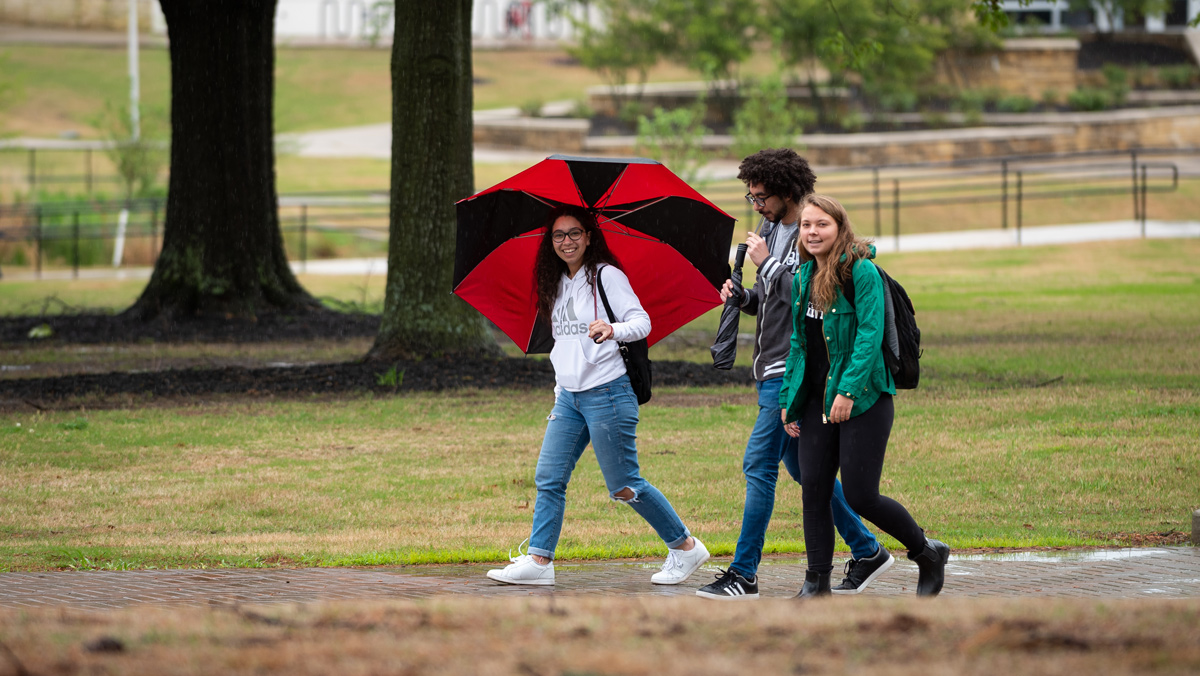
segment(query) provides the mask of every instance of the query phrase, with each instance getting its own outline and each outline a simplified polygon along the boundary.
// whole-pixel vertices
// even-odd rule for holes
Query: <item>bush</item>
[[[743,88],[749,92],[733,115],[733,151],[737,157],[744,157],[764,148],[793,147],[796,142],[796,136],[802,133],[805,123],[810,124],[815,117],[810,111],[790,107],[785,86],[781,77],[777,75],[758,81],[747,81]]]
[[[1042,105],[1051,108],[1057,107],[1061,101],[1061,96],[1059,90],[1051,88],[1042,91],[1041,100]]]
[[[691,106],[667,111],[657,106],[652,116],[642,116],[638,118],[637,151],[650,158],[661,162],[688,183],[695,183],[699,177],[699,170],[708,159],[708,154],[703,147],[703,138],[710,130],[702,124],[707,108],[706,102],[701,99]]]
[[[997,108],[1000,112],[1016,113],[1026,113],[1033,109],[1034,105],[1034,101],[1029,97],[1021,95],[1012,95],[1001,98],[996,104]]]
[[[1107,90],[1111,96],[1111,105],[1118,105],[1122,103],[1126,100],[1129,90],[1129,77],[1128,73],[1124,68],[1111,64],[1105,64],[1102,70]]]
[[[920,114],[924,123],[928,128],[935,129],[945,128],[951,126],[946,114],[939,111],[927,111]]]
[[[1113,101],[1111,92],[1107,90],[1088,87],[1084,87],[1077,90],[1068,95],[1067,104],[1072,110],[1081,111],[1101,111],[1112,107]]]
[[[866,125],[866,118],[861,112],[855,111],[850,111],[839,118],[839,125],[844,132],[851,133],[860,132]]]
[[[877,97],[878,109],[884,112],[910,112],[916,109],[918,102],[918,94],[914,91],[903,90],[901,91],[891,91],[878,94]]]
[[[1132,85],[1137,88],[1144,89],[1154,88],[1157,84],[1157,80],[1153,69],[1146,62],[1139,62],[1132,67],[1131,74]]]
[[[1197,78],[1198,70],[1193,66],[1189,64],[1180,64],[1182,65],[1165,66],[1161,67],[1158,72],[1159,80],[1170,89],[1188,89]]]
[[[979,90],[964,90],[959,92],[956,100],[953,105],[955,109],[965,114],[977,113],[981,113],[985,104],[985,97],[983,92]]]
[[[983,88],[978,91],[983,101],[984,107],[997,105],[1000,100],[1006,96],[1005,92],[1003,90],[996,88]]]
[[[628,100],[622,103],[616,115],[620,121],[631,126],[635,126],[639,124],[639,119],[647,114],[646,105],[639,101]]]
[[[595,115],[595,111],[590,106],[586,100],[581,99],[576,101],[574,105],[568,114],[568,117],[582,119],[590,119]]]
[[[530,99],[523,102],[519,107],[521,114],[526,117],[535,118],[542,116],[543,101],[539,99]]]

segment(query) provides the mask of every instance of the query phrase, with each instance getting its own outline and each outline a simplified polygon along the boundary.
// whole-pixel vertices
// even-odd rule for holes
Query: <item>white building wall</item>
[[[386,40],[390,40],[394,27],[390,13],[373,0],[279,0],[276,18],[276,37],[281,40],[294,39],[324,39],[331,40],[364,39],[368,36],[373,18],[377,17],[383,21],[378,33]],[[572,23],[567,17],[552,15],[543,4],[508,0],[474,0],[471,26],[473,38],[477,40],[552,40],[571,39],[574,34]],[[511,27],[507,18],[510,10],[515,8],[521,25]],[[583,18],[583,9],[577,5],[570,10],[578,17]]]

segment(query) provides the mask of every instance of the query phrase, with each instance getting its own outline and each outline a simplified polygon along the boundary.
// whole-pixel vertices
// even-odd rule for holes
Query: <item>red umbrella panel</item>
[[[717,290],[729,275],[728,256],[734,220],[661,165],[650,160],[553,156],[524,172],[458,203],[458,234],[454,292],[484,314],[527,353],[548,351],[554,346],[548,323],[537,316],[534,263],[544,228],[540,227],[549,211],[559,204],[573,204],[594,209],[609,246],[651,318],[652,331],[647,341],[652,344],[721,302]]]

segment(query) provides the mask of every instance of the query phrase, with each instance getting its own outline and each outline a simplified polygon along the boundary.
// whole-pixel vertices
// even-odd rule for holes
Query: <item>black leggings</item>
[[[910,550],[921,552],[926,541],[923,531],[902,505],[878,492],[881,472],[894,415],[892,395],[882,394],[877,402],[864,413],[838,424],[822,422],[822,400],[818,397],[809,397],[801,419],[798,457],[803,491],[803,524],[809,570],[821,573],[831,572],[835,532],[830,504],[835,481],[840,467],[845,498],[851,509],[899,541]]]

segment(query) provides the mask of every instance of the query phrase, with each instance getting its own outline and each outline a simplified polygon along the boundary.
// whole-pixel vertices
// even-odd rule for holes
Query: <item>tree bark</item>
[[[442,2],[397,2],[392,60],[393,99],[390,231],[387,286],[380,331],[368,358],[380,360],[422,356],[499,354],[485,318],[451,292],[455,249],[455,201],[473,194],[472,129],[471,0],[446,0]]]
[[[171,167],[162,252],[147,288],[126,315],[142,318],[206,315],[253,317],[263,310],[306,311],[320,306],[299,284],[288,265],[279,224],[274,168],[273,125],[274,16],[277,0],[160,0],[168,29],[171,70]]]

